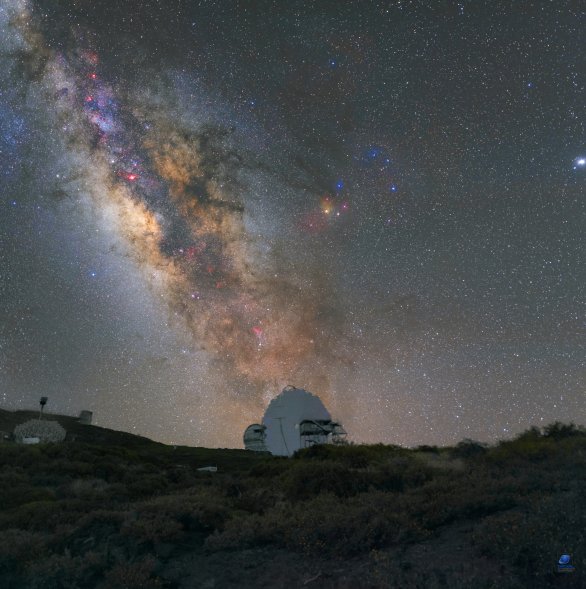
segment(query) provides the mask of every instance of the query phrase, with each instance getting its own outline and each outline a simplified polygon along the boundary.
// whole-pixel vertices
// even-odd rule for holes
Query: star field
[[[289,383],[317,393],[355,441],[405,444],[452,444],[465,437],[490,441],[557,420],[586,424],[585,363],[586,82],[583,49],[586,13],[573,2],[485,2],[351,1],[125,2],[0,0],[0,310],[0,406],[10,408],[35,407],[41,394],[49,396],[49,410],[71,413],[90,408],[98,425],[135,432],[169,443],[238,447],[245,426],[261,417],[267,402]]]

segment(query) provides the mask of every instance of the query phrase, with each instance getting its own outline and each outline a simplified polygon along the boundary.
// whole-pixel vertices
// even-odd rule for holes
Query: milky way
[[[360,6],[309,8],[300,2],[278,11],[271,3],[236,7],[140,4],[111,9],[83,3],[5,2],[1,4],[2,54],[2,291],[5,318],[0,336],[2,403],[11,407],[31,406],[40,392],[49,394],[56,411],[93,409],[100,424],[139,432],[164,441],[237,446],[242,430],[283,386],[293,383],[319,395],[357,439],[401,443],[448,442],[464,437],[491,439],[555,419],[584,421],[584,321],[581,223],[584,219],[584,84],[576,58],[559,63],[579,37],[569,4],[550,9],[556,20],[511,9],[486,21],[483,8],[460,11],[460,3],[437,13],[417,4],[373,3],[359,21]],[[252,34],[268,13],[274,28]],[[556,31],[562,40],[552,49],[543,39]],[[527,48],[538,37],[541,64]],[[509,16],[519,29],[498,28]]]

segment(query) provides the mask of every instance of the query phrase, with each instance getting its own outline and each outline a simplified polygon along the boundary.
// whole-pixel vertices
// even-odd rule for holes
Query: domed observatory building
[[[254,424],[247,428],[244,435],[245,448],[258,451],[269,451],[272,455],[289,456],[299,449],[317,444],[332,443],[343,443],[347,435],[341,424],[332,421],[331,416],[318,397],[304,390],[289,386],[270,402],[262,420],[262,425]]]
[[[246,428],[243,439],[244,439],[244,443],[245,449],[260,452],[268,452],[265,441],[266,441],[266,426],[259,424],[252,424]]]

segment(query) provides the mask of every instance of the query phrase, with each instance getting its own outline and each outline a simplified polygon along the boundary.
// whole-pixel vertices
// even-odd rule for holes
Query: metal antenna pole
[[[44,396],[40,398],[40,407],[39,422],[42,418],[43,410],[45,405],[46,405],[48,398]]]

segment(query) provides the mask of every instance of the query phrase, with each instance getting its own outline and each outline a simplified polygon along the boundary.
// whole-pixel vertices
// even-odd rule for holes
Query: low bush
[[[436,470],[416,458],[405,456],[398,456],[380,465],[378,468],[368,472],[367,479],[368,484],[376,489],[396,492],[419,486],[433,479],[436,473]]]
[[[579,490],[547,497],[541,497],[532,502],[530,508],[522,508],[491,516],[477,525],[473,535],[474,542],[481,554],[488,555],[521,571],[527,582],[536,577],[553,579],[555,566],[560,555],[566,553],[572,553],[574,566],[583,571],[586,566],[586,514],[583,507],[584,496]]]
[[[33,446],[29,446],[17,444],[2,444],[0,447],[0,463],[5,466],[21,467],[27,470],[33,469],[40,466],[41,468],[46,462],[46,458],[42,450],[42,446],[37,445]]]
[[[176,520],[171,518],[165,513],[150,513],[141,513],[138,517],[127,520],[122,526],[121,531],[123,535],[131,536],[139,542],[148,542],[152,543],[161,542],[170,542],[179,540],[183,534],[183,527],[181,523]]]
[[[467,460],[474,459],[484,455],[487,451],[489,445],[470,439],[465,439],[460,442],[452,449],[451,454],[454,458],[461,458]]]
[[[121,527],[128,517],[128,512],[111,510],[98,509],[86,514],[80,516],[75,526],[65,529],[60,535],[57,531],[55,535],[56,541],[56,549],[68,549],[74,554],[84,553],[86,551],[100,545],[105,546],[112,538],[116,538],[119,535]]]
[[[31,561],[26,568],[25,575],[26,580],[24,586],[28,589],[82,589],[95,586],[96,582],[101,576],[106,564],[104,556],[95,552],[88,552],[82,556],[72,556],[68,551],[61,554],[53,553],[44,558]]]
[[[157,589],[163,586],[162,582],[153,575],[156,563],[156,559],[150,555],[138,561],[119,563],[106,573],[107,589]]]
[[[261,478],[268,479],[279,476],[290,468],[290,460],[287,458],[274,458],[272,457],[251,467],[249,471],[249,475],[255,478]]]
[[[292,464],[289,470],[282,475],[281,480],[282,489],[286,498],[292,501],[301,501],[323,493],[331,493],[339,497],[349,497],[367,489],[367,483],[364,473],[352,471],[347,467],[334,461],[322,460],[318,461],[299,461]]]
[[[135,475],[126,485],[127,490],[131,497],[139,498],[157,495],[166,490],[169,486],[169,480],[162,474],[152,473],[154,474]]]
[[[416,451],[429,453],[438,454],[440,453],[440,449],[437,446],[433,445],[434,446],[426,445],[420,445],[415,448]]]
[[[88,479],[81,479],[79,478],[74,480],[69,484],[66,492],[68,496],[90,500],[102,500],[109,497],[109,489],[110,485],[102,479],[96,479],[92,478]]]
[[[566,424],[557,421],[548,425],[543,428],[543,436],[547,438],[551,438],[558,441],[568,438],[579,437],[586,438],[586,427],[576,425],[572,423]]]
[[[350,468],[365,468],[373,464],[381,463],[390,458],[398,456],[407,455],[409,451],[398,446],[379,444],[374,445],[350,444],[348,445],[316,445],[300,450],[294,454],[294,459],[303,460],[325,460],[338,462]]]
[[[555,448],[555,441],[550,439],[542,438],[522,437],[515,440],[502,442],[487,452],[486,457],[492,464],[509,468],[515,465],[523,464],[527,461],[532,461],[537,462],[542,461],[550,457]]]
[[[317,556],[353,556],[377,547],[399,542],[415,541],[427,537],[428,532],[418,525],[414,519],[396,509],[394,498],[387,493],[371,492],[344,501],[332,494],[324,494],[295,505],[281,504],[267,511],[263,516],[253,515],[230,519],[223,530],[210,535],[206,541],[206,547],[211,550],[239,549],[270,544]]]
[[[77,499],[63,499],[65,500],[37,501],[22,505],[12,510],[0,512],[0,530],[11,528],[17,528],[38,531],[52,532],[58,527],[64,525],[77,524],[81,517],[87,513],[102,507],[102,501],[93,502]]]
[[[54,501],[56,497],[54,492],[46,488],[33,486],[29,483],[19,483],[21,484],[9,485],[4,484],[0,489],[0,508],[3,510],[13,509],[26,504],[36,502],[47,502]]]
[[[28,562],[37,559],[41,559],[46,555],[48,542],[45,534],[18,529],[5,529],[0,534],[0,571],[19,569],[27,565]]]

